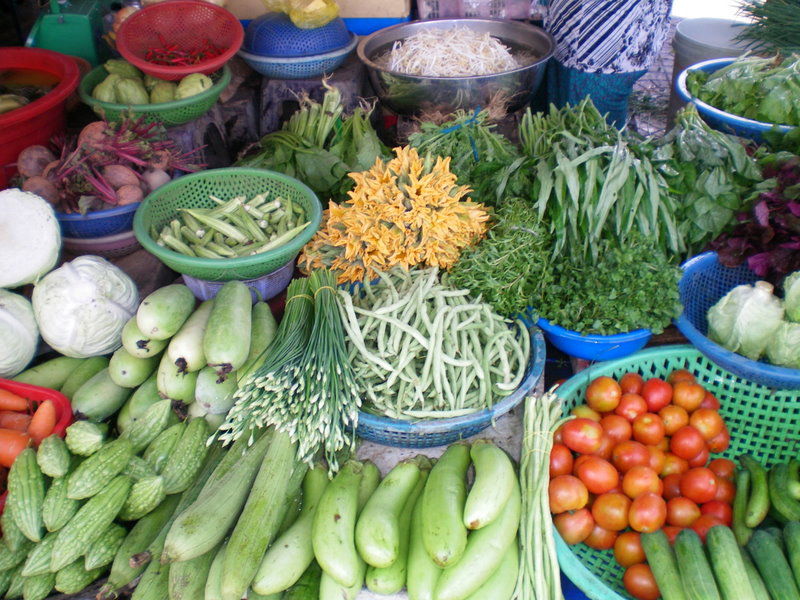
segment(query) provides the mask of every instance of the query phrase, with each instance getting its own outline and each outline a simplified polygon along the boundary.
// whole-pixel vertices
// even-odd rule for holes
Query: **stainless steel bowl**
[[[511,112],[528,104],[541,83],[546,63],[553,54],[555,44],[553,38],[541,28],[518,21],[464,18],[418,21],[396,25],[376,32],[361,40],[357,49],[358,55],[367,68],[371,82],[381,102],[398,114],[407,115],[427,110],[451,111],[458,108],[469,109],[487,105],[496,94],[501,93],[506,96]],[[481,33],[489,33],[514,51],[527,53],[539,57],[535,62],[516,69],[495,74],[463,77],[431,77],[411,75],[389,70],[376,63],[376,59],[389,52],[395,42],[406,38],[423,29],[448,29],[456,26],[464,26]]]

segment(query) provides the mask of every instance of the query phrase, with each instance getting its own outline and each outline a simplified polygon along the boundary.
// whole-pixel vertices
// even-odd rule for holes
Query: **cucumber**
[[[202,555],[188,561],[173,563],[169,566],[169,577],[168,582],[169,600],[198,600],[203,598],[209,571],[213,560],[218,552],[216,548]]]
[[[475,480],[466,500],[463,520],[465,527],[472,530],[479,529],[495,520],[500,514],[511,495],[516,477],[513,464],[507,454],[491,442],[486,440],[479,440],[472,444],[470,453],[475,471]]]
[[[360,514],[367,502],[379,485],[381,478],[380,469],[372,462],[367,460],[362,462],[362,476],[359,484],[358,499],[358,510]]]
[[[424,547],[423,538],[422,511],[422,495],[420,495],[414,507],[411,522],[411,531],[409,543],[407,574],[407,589],[409,600],[435,600],[435,588],[442,571],[439,566],[435,564]]]
[[[160,340],[165,340],[175,335],[194,310],[195,304],[195,297],[189,288],[180,284],[173,284],[159,289],[153,292],[142,301],[137,311],[136,318],[137,325],[140,331],[151,339]]]
[[[222,543],[216,552],[210,566],[204,590],[204,600],[222,600],[221,589],[222,567],[225,555],[226,543]]]
[[[251,313],[252,297],[249,288],[241,281],[230,281],[225,283],[216,295],[203,342],[203,349],[208,365],[216,368],[220,378],[224,378],[233,371],[243,366],[247,359],[250,345],[252,317]]]
[[[187,404],[191,404],[194,400],[196,383],[198,372],[181,372],[170,360],[168,354],[164,353],[162,356],[157,372],[157,384],[158,392],[164,397]]]
[[[85,359],[60,356],[28,369],[12,378],[13,381],[59,390]]]
[[[401,528],[400,517],[404,507],[420,479],[420,468],[414,459],[398,463],[386,476],[366,503],[356,525],[355,534],[356,547],[361,557],[368,565],[378,568],[385,568],[391,565],[397,560],[400,547]]]
[[[788,464],[789,480],[787,486],[791,496],[796,500],[800,500],[800,460],[791,459]]]
[[[79,388],[75,393],[71,401],[73,412],[78,418],[82,417],[94,422],[100,422],[106,419],[118,411],[130,397],[131,393],[130,389],[117,385],[111,378],[109,369],[105,368],[97,373]]]
[[[153,405],[163,400],[159,393],[157,388],[156,375],[154,374],[135,390],[133,394],[120,411],[117,417],[117,428],[121,434],[126,432],[131,426],[134,423],[141,419],[148,409]],[[178,417],[174,413],[170,416],[169,423],[171,425],[178,422]]]
[[[755,600],[771,600],[770,596],[762,579],[746,548],[742,547],[740,549],[740,553],[749,582],[754,593]]]
[[[732,530],[724,526],[714,526],[708,531],[706,543],[716,579],[723,600],[757,600],[750,584],[736,539]]]
[[[800,590],[800,522],[792,521],[785,526],[783,530],[783,536],[786,549],[786,553],[795,578],[796,584]]]
[[[733,531],[737,541],[740,546],[745,546],[749,540],[752,534],[753,529],[746,525],[745,520],[749,498],[750,488],[750,473],[746,470],[742,469],[737,471],[735,479],[736,487],[736,491],[732,509],[733,514],[732,521]]]
[[[492,576],[475,592],[468,597],[467,600],[509,600],[513,597],[519,570],[519,547],[516,539],[508,548],[500,565]]]
[[[185,322],[178,333],[172,338],[167,348],[167,353],[172,364],[174,364],[181,373],[187,372],[198,371],[207,364],[203,350],[203,339],[213,305],[213,300],[209,300],[202,303]]]
[[[136,315],[127,322],[122,331],[122,343],[124,348],[133,356],[139,358],[146,358],[160,354],[167,345],[168,340],[156,340],[144,335],[138,327]]]
[[[800,600],[800,593],[796,584],[789,564],[778,543],[772,535],[762,530],[756,530],[746,546],[751,556],[771,597],[776,600]]]
[[[70,399],[74,396],[75,392],[87,381],[96,374],[109,366],[109,359],[103,356],[91,357],[83,360],[68,377],[61,388],[60,392]]]
[[[282,600],[318,600],[320,596],[320,588],[322,571],[316,561],[312,561],[309,566],[297,582],[288,590],[284,594]]]
[[[135,388],[144,383],[157,368],[160,356],[157,354],[147,358],[138,358],[131,355],[122,347],[114,352],[108,366],[110,376],[113,382],[122,387]]]
[[[231,376],[220,380],[214,367],[205,367],[198,373],[195,390],[195,403],[199,406],[208,414],[226,415],[234,403],[233,392],[237,389],[236,377]]]
[[[325,490],[315,514],[312,529],[312,543],[315,556],[323,571],[337,583],[346,588],[351,588],[363,580],[365,569],[355,547],[355,531],[358,509],[358,497],[362,468],[361,464],[350,459],[343,466]]]
[[[685,594],[675,555],[663,530],[659,530],[649,533],[642,533],[640,537],[641,543],[661,594],[663,600],[695,600]]]
[[[769,472],[768,479],[769,500],[771,504],[771,508],[781,517],[784,522],[800,520],[800,502],[793,498],[789,489],[789,469],[787,464],[778,464]]]
[[[703,545],[697,533],[691,529],[686,528],[678,533],[675,543],[675,552],[684,589],[687,596],[693,600],[721,600],[719,592],[714,581],[714,576],[703,549]]]
[[[444,567],[458,563],[467,545],[467,530],[463,523],[463,519],[466,496],[466,473],[469,466],[469,446],[461,441],[449,446],[431,471],[423,495],[422,517],[423,521],[423,541],[426,549],[432,558],[439,566]]]
[[[246,362],[242,367],[240,372],[246,375],[261,354],[268,347],[275,335],[277,328],[277,323],[272,313],[270,306],[265,302],[257,302],[252,306],[251,317],[251,332],[250,345]]]
[[[739,457],[742,466],[750,473],[750,494],[745,514],[744,523],[747,527],[754,528],[758,526],[766,517],[769,511],[770,505],[768,485],[768,477],[766,469],[754,459],[748,455],[743,455]]]

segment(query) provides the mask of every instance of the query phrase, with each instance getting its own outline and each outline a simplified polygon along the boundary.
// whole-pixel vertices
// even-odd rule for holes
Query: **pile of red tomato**
[[[598,550],[614,550],[615,559],[626,571],[623,581],[630,595],[643,599],[658,597],[657,587],[647,564],[638,534],[663,529],[672,542],[681,529],[691,526],[704,540],[708,529],[717,524],[731,525],[735,464],[723,457],[709,461],[710,455],[728,449],[730,434],[720,414],[718,400],[703,388],[687,370],[676,370],[665,380],[654,378],[646,380],[636,373],[627,373],[618,381],[606,376],[595,378],[586,389],[586,403],[572,410],[576,418],[564,424],[555,434],[550,461],[549,501],[557,529],[567,544],[583,543]]]

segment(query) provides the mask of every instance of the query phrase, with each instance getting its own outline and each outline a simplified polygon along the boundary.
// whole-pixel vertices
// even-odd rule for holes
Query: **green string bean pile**
[[[368,283],[350,293],[340,290],[342,316],[349,344],[349,360],[361,385],[370,411],[396,419],[446,418],[465,415],[492,406],[495,399],[509,395],[520,385],[525,373],[530,352],[530,338],[524,324],[508,320],[493,312],[490,305],[471,298],[468,291],[449,288],[438,282],[439,269],[406,271],[398,268],[381,275],[377,283]]]

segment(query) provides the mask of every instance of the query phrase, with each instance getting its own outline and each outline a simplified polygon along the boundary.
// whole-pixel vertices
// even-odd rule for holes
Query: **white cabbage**
[[[33,310],[29,301],[25,297],[0,288],[0,345],[0,377],[5,378],[13,377],[25,369],[35,355],[39,336]]]
[[[800,370],[800,324],[796,323],[785,322],[780,325],[775,333],[771,338],[766,349],[766,354],[769,361],[773,364]]]
[[[124,272],[106,260],[96,256],[81,256],[46,275],[35,287],[33,294],[33,307],[43,339],[58,352],[67,356],[79,358],[108,354],[120,347],[122,327],[135,314],[139,300],[136,285]]]
[[[34,282],[53,268],[58,260],[61,244],[60,228],[51,205],[37,195],[14,188],[0,191],[0,288],[12,288]]]
[[[784,281],[784,301],[787,319],[793,322],[800,323],[800,270],[786,277]]]

